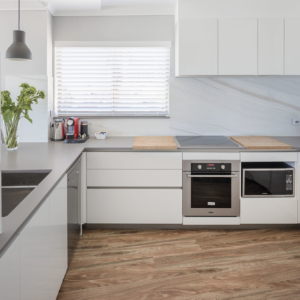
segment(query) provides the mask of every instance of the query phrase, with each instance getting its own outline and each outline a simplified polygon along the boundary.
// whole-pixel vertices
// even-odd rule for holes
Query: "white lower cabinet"
[[[20,238],[18,235],[9,248],[0,259],[0,300],[16,300],[20,299]]]
[[[87,223],[127,224],[182,224],[182,189],[87,189]]]
[[[241,224],[297,224],[298,213],[297,202],[297,198],[291,198],[285,197],[287,198],[241,198]]]
[[[182,170],[87,170],[87,186],[90,187],[182,187]]]
[[[62,282],[67,269],[67,180],[67,176],[65,176],[37,211],[29,222],[20,233],[20,300],[30,300],[34,299],[43,300],[55,300],[59,291]]]
[[[51,261],[50,270],[50,289],[51,299],[56,299],[61,285],[63,281],[68,265],[68,255],[67,216],[67,175],[66,175],[51,194],[49,198],[50,200],[50,263]]]
[[[50,299],[50,265],[50,244],[49,199],[48,197],[20,234],[20,281],[21,285],[20,292],[20,300],[31,300],[33,299],[46,300]]]

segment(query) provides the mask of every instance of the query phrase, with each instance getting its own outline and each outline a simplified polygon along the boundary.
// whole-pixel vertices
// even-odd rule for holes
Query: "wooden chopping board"
[[[135,138],[132,149],[137,149],[146,150],[149,149],[171,149],[176,150],[177,148],[176,142],[172,136],[139,136]]]
[[[267,136],[233,136],[230,138],[248,149],[292,149],[292,146],[289,145]]]

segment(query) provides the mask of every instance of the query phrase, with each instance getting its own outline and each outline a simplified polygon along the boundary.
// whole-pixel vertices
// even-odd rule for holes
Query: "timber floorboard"
[[[270,299],[287,300],[300,299],[300,229],[221,230],[84,230],[63,283],[57,300],[138,300],[175,299],[179,300],[206,299],[240,299],[251,300]]]

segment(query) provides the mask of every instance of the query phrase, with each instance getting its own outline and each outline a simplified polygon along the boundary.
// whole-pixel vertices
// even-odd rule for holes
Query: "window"
[[[170,64],[170,47],[55,47],[55,116],[62,116],[168,116],[169,112],[169,86]]]

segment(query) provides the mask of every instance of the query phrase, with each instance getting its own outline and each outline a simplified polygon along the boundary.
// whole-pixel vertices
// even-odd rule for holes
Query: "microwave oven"
[[[282,162],[247,162],[242,164],[242,197],[246,197],[250,198],[257,197],[293,197],[295,193],[295,169],[286,163]]]

